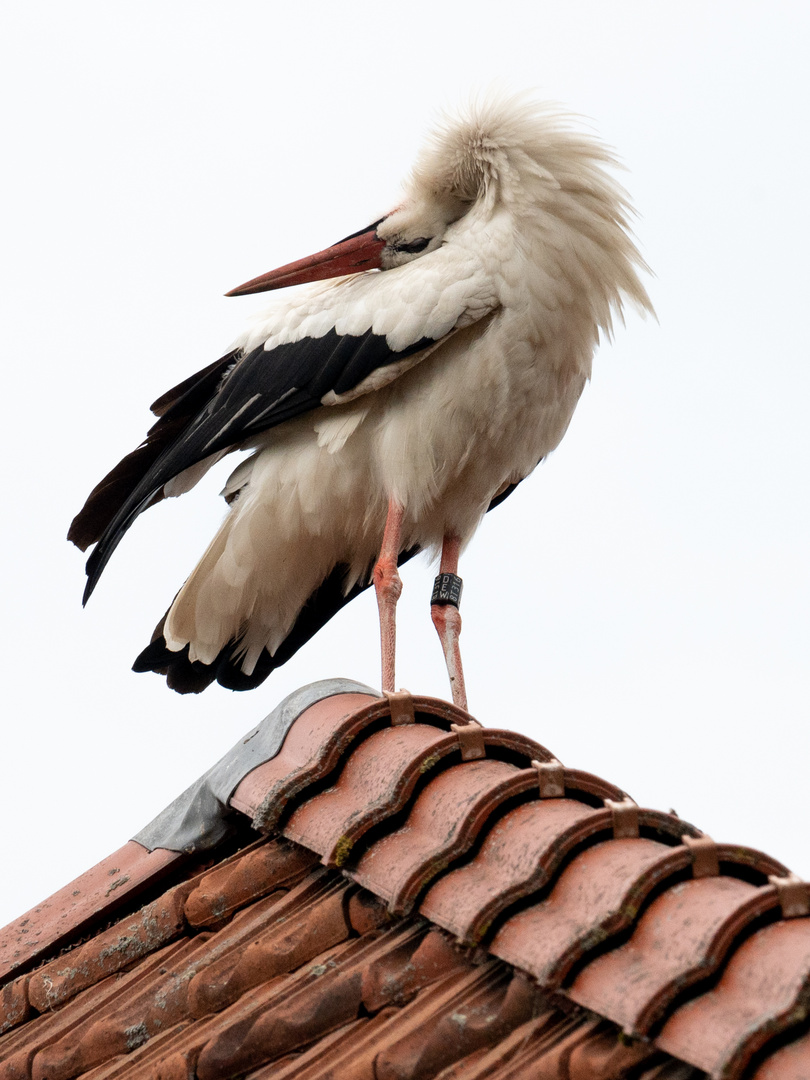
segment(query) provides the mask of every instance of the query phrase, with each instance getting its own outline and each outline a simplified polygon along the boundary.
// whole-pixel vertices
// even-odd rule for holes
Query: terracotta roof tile
[[[28,997],[29,974],[18,978],[2,987],[0,995],[0,1034],[27,1020],[34,1012]]]
[[[768,925],[745,940],[730,957],[716,987],[686,1003],[670,1017],[655,1041],[661,1048],[694,1064],[717,1077],[739,1076],[749,1058],[773,1037],[805,1020],[810,1010],[810,918],[798,918]]]
[[[185,915],[190,925],[196,927],[212,926],[227,918],[237,910],[276,889],[294,884],[310,870],[317,861],[310,851],[278,843],[259,843],[254,850],[243,853],[202,876],[185,902]]]
[[[314,891],[309,880],[281,900],[268,912],[271,918],[266,929],[252,934],[218,960],[199,971],[191,979],[188,990],[190,1014],[199,1018],[222,1009],[234,1002],[248,990],[277,976],[296,969],[326,950],[347,940],[351,932],[346,909],[347,883],[323,881]]]
[[[220,1015],[220,1031],[210,1039],[201,1052],[197,1064],[198,1080],[208,1080],[225,1075],[239,1075],[281,1055],[308,1045],[315,1040],[358,1017],[362,1003],[363,972],[390,952],[399,950],[404,937],[413,935],[412,927],[387,931],[375,939],[359,939],[309,965],[295,977],[259,990],[260,997],[249,1001],[249,993]]]
[[[208,936],[204,934],[157,953],[143,966],[137,966],[132,970],[137,982],[118,993],[113,1002],[106,1002],[103,1010],[94,1009],[81,1023],[72,1025],[66,1033],[41,1049],[34,1059],[31,1073],[33,1080],[70,1080],[114,1055],[128,1053],[155,1035],[188,1017],[187,987],[183,977],[193,959],[204,957]]]
[[[404,935],[400,947],[383,955],[363,972],[362,997],[364,1008],[372,1014],[391,1004],[402,1005],[411,1000],[417,992],[441,977],[458,971],[469,970],[469,959],[443,934],[435,929],[428,932],[424,926],[416,924],[411,935]]]
[[[528,1056],[540,1046],[548,1048],[558,1043],[573,1031],[593,1027],[591,1022],[569,1018],[552,1008],[541,1008],[538,1014],[517,1027],[492,1047],[482,1047],[442,1070],[436,1080],[489,1080],[494,1077],[504,1080],[509,1077],[525,1077],[523,1066]],[[551,1077],[557,1074],[549,1070],[542,1075]]]
[[[488,930],[493,921],[513,902],[542,889],[576,848],[603,835],[611,835],[613,827],[613,814],[572,798],[553,798],[522,804],[501,817],[485,837],[478,854],[472,861],[443,875],[427,894],[420,908],[421,913],[468,943],[476,943]],[[652,829],[677,835],[694,827],[653,812],[646,812],[641,820]],[[589,794],[596,785],[588,784]]]
[[[752,1080],[806,1080],[810,1073],[810,1029],[793,1041],[775,1050],[754,1073]]]
[[[350,871],[356,881],[388,900],[392,912],[406,912],[413,906],[420,892],[436,874],[469,849],[486,818],[510,795],[516,794],[535,782],[532,770],[520,770],[505,762],[485,758],[451,767],[429,782],[418,796],[402,826],[386,834],[368,847]]]
[[[751,849],[715,843],[676,816],[639,808],[611,783],[562,766],[545,748],[512,732],[482,728],[452,705],[402,693],[389,701],[331,684],[324,699],[308,689],[299,708],[263,744],[281,750],[263,764],[255,749],[241,773],[224,758],[204,811],[229,814],[222,821],[192,820],[191,835],[225,837],[210,854],[176,852],[132,842],[0,935],[0,1080],[226,1080],[484,1080],[697,1080],[701,1077],[806,1080],[810,1074],[810,892],[777,862]],[[269,835],[250,843],[245,815]],[[172,836],[172,806],[158,820]],[[176,812],[185,823],[190,800],[182,798]]]
[[[537,990],[520,973],[512,976],[492,962],[470,972],[451,976],[429,992],[420,995],[388,1022],[392,1030],[375,1059],[375,1080],[409,1080],[434,1075],[448,1065],[479,1049],[491,1047],[532,1016],[538,1000]]]
[[[755,886],[731,877],[708,877],[678,883],[654,900],[641,917],[628,943],[593,960],[580,974],[567,993],[572,999],[620,1024],[628,1034],[645,1035],[686,988],[711,976],[720,966],[734,941],[744,929],[778,904],[774,886]]]
[[[653,840],[638,837],[606,840],[582,852],[563,870],[546,899],[530,906],[507,918],[493,938],[490,949],[496,955],[527,970],[544,985],[559,986],[575,962],[588,951],[631,925],[647,895],[669,877],[681,871],[688,863],[689,856],[687,848],[672,848]]]
[[[444,757],[458,750],[457,738],[427,724],[414,724],[381,729],[362,742],[348,759],[334,785],[298,806],[285,825],[285,835],[321,855],[326,865],[342,865],[359,839],[375,824],[395,814],[404,806],[419,780]]]
[[[648,1043],[617,1041],[614,1031],[605,1024],[601,1029],[594,1031],[590,1037],[579,1042],[573,1046],[567,1062],[567,1080],[614,1080],[621,1077],[660,1056],[656,1048]]]
[[[160,849],[149,853],[138,843],[131,841],[48,899],[0,931],[0,979],[26,966],[67,939],[79,934],[102,915],[107,919],[116,908],[157,878],[169,872],[183,858],[178,853]]]
[[[160,898],[146,905],[133,915],[117,923],[85,944],[39,969],[30,978],[28,997],[32,1006],[42,1013],[52,1009],[103,978],[130,966],[133,962],[180,937],[186,927],[184,909],[186,897],[194,887],[192,883],[185,883],[171,889]]]
[[[76,1031],[83,1025],[89,1026],[101,1011],[115,1007],[131,993],[137,993],[139,986],[152,970],[157,969],[184,944],[173,944],[166,947],[141,962],[136,969],[120,977],[111,976],[82,992],[65,1007],[58,1011],[37,1016],[22,1027],[8,1032],[0,1038],[0,1079],[5,1080],[29,1080],[35,1058],[47,1051],[68,1033]]]

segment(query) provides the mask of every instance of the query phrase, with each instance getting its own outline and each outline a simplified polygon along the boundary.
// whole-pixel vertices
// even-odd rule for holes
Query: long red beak
[[[341,276],[380,267],[385,242],[377,237],[376,228],[378,221],[360,233],[353,235],[324,250],[255,278],[228,292],[225,296],[236,296],[272,290],[294,285]]]

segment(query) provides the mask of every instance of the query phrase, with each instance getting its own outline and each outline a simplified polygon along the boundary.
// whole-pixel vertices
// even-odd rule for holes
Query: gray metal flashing
[[[300,715],[318,701],[340,694],[361,693],[379,697],[379,692],[365,685],[346,679],[329,679],[308,684],[289,695],[258,725],[132,839],[151,851],[159,848],[190,853],[208,850],[220,842],[229,832],[228,818],[232,813],[228,805],[228,800],[242,779],[255,768],[276,756],[290,727]]]

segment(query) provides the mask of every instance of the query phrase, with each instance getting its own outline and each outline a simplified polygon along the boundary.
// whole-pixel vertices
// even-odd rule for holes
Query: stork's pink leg
[[[467,710],[467,701],[459,642],[461,627],[461,618],[458,605],[460,599],[461,581],[457,574],[460,545],[460,538],[453,536],[444,536],[440,568],[434,589],[431,615],[442,645],[451,686],[453,703],[463,709]]]
[[[383,692],[395,692],[396,608],[402,589],[402,582],[397,568],[404,508],[392,498],[389,504],[381,551],[373,572],[373,579],[379,608]]]

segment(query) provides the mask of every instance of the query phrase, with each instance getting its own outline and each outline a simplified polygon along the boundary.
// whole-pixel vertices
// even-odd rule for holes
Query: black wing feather
[[[118,511],[153,465],[182,435],[185,428],[207,403],[228,370],[235,362],[238,354],[235,350],[164,394],[150,407],[160,418],[150,429],[144,442],[120,462],[90,493],[83,508],[73,521],[67,537],[83,551],[100,539]],[[149,506],[163,498],[160,488],[153,496]]]
[[[234,449],[250,437],[320,406],[321,398],[330,391],[346,393],[378,369],[436,344],[433,338],[422,339],[400,351],[391,351],[384,336],[369,331],[361,335],[339,335],[332,329],[320,338],[307,338],[266,350],[261,346],[244,355],[229,354],[159,398],[152,408],[161,415],[143,444],[125,459],[99,484],[72,525],[68,537],[82,549],[97,541],[86,567],[88,579],[84,597],[85,604],[118,543],[140,512],[161,498],[163,486],[180,473],[218,451]]]

